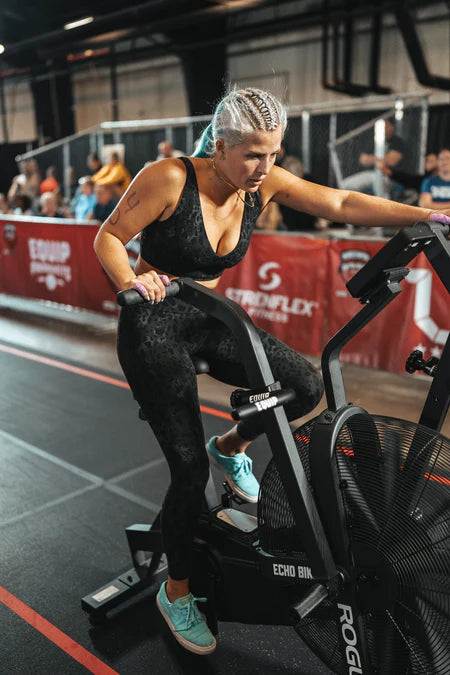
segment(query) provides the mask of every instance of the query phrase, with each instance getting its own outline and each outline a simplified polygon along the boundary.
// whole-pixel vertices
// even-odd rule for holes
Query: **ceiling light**
[[[216,2],[229,8],[240,9],[248,7],[249,9],[253,5],[259,4],[260,0],[216,0]]]
[[[94,17],[90,16],[92,17],[86,17],[84,18],[64,25],[64,29],[67,30],[73,29],[93,22],[94,21]]]
[[[3,44],[0,44],[0,54],[3,54],[5,52],[5,48]]]

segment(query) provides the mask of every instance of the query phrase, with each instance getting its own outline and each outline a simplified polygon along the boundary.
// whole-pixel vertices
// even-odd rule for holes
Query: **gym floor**
[[[92,627],[80,604],[80,599],[131,567],[124,529],[128,524],[151,522],[159,509],[169,480],[168,470],[150,429],[137,418],[137,408],[121,372],[115,353],[115,320],[81,312],[73,312],[30,301],[13,300],[0,297],[0,360],[2,377],[0,419],[0,456],[2,463],[0,502],[0,627],[1,639],[0,675],[76,675],[87,671],[101,675],[169,675],[173,673],[252,674],[315,675],[329,673],[290,628],[221,623],[217,652],[206,658],[190,654],[175,644],[151,597],[138,600],[101,627]],[[387,373],[348,365],[344,369],[349,400],[377,414],[387,414],[417,421],[430,382],[423,377]],[[230,388],[202,375],[199,382],[206,436],[225,431],[230,423],[226,417]],[[270,454],[263,438],[252,445],[256,476],[261,476]],[[442,432],[450,434],[449,420]]]

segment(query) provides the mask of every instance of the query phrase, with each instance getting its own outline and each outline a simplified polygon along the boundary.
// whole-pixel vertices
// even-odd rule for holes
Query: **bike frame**
[[[368,429],[374,428],[370,445],[371,457],[365,456],[366,470],[372,479],[380,473],[379,450],[376,431],[369,415],[365,410],[347,403],[339,356],[344,345],[386,307],[401,291],[400,282],[410,271],[404,266],[420,253],[424,252],[450,294],[450,247],[444,235],[449,229],[433,223],[418,223],[412,227],[401,231],[387,243],[347,285],[348,290],[364,304],[363,309],[344,326],[327,344],[322,355],[322,369],[329,408],[320,415],[311,434],[310,452],[311,479],[319,513],[338,567],[343,570],[346,579],[351,579],[354,568],[349,531],[343,506],[342,491],[347,488],[340,483],[334,454],[338,435],[344,424],[352,427],[352,418],[364,415]],[[447,374],[450,370],[450,339],[449,335],[419,422],[439,432],[449,407],[450,393]],[[356,639],[354,647],[358,652],[361,670],[356,669],[352,672],[371,673],[365,634],[354,591],[355,585],[344,585],[343,593],[339,596],[340,619],[351,617]],[[404,480],[409,479],[411,470],[420,475],[429,459],[429,455],[425,450],[418,459],[408,454],[403,473]],[[365,503],[364,516],[376,524],[377,504],[362,500],[365,474],[359,471],[360,486],[352,485],[352,490],[358,489],[361,503]],[[354,443],[356,464],[365,445],[356,438]],[[343,630],[341,636],[341,648],[344,655],[348,645]]]
[[[267,410],[264,414],[264,427],[274,457],[284,478],[283,483],[296,522],[301,528],[313,576],[318,580],[326,582],[339,577],[331,554],[315,502],[310,491],[306,475],[299,457],[289,424],[284,409],[281,407]],[[177,296],[181,299],[221,321],[231,330],[239,345],[250,388],[257,390],[265,389],[275,391],[277,386],[256,328],[246,312],[235,302],[224,297],[217,301],[217,293],[189,279],[183,279],[175,282],[181,287]],[[208,507],[217,506],[209,503]]]
[[[348,290],[364,304],[363,309],[342,328],[328,343],[321,359],[326,394],[329,407],[318,419],[312,432],[310,450],[313,497],[283,408],[275,408],[264,413],[264,427],[298,529],[301,537],[314,579],[308,584],[304,599],[296,606],[299,620],[327,597],[339,594],[340,620],[352,626],[356,639],[356,664],[353,672],[371,673],[365,633],[355,594],[355,585],[346,582],[351,580],[354,572],[350,536],[345,517],[334,452],[337,436],[344,423],[351,425],[353,416],[365,415],[370,425],[370,416],[362,409],[347,403],[339,357],[343,346],[382,311],[402,290],[400,283],[408,274],[407,263],[423,250],[450,293],[450,252],[441,226],[429,223],[420,223],[394,236],[348,284]],[[246,313],[238,304],[224,297],[218,304],[215,292],[189,279],[176,281],[180,288],[178,297],[219,320],[231,330],[239,345],[251,389],[275,391],[277,387],[255,326]],[[442,388],[445,368],[445,361],[437,370],[434,387]],[[370,469],[372,473],[379,470],[377,451],[375,446]],[[369,519],[377,508],[377,504],[367,503],[366,514]],[[342,630],[341,639],[342,654],[347,654],[346,634]],[[443,408],[437,415],[442,421],[445,416]],[[339,591],[340,581],[343,577],[344,587]],[[415,462],[414,471],[420,469]]]
[[[450,294],[450,250],[446,237],[449,227],[431,223],[418,223],[412,227],[403,229],[385,245],[347,285],[348,291],[365,305],[326,345],[322,358],[322,368],[328,407],[316,420],[310,439],[310,458],[312,489],[308,481],[283,407],[277,406],[262,413],[264,428],[285,490],[313,577],[303,581],[305,590],[300,600],[291,605],[291,615],[296,625],[326,598],[336,598],[336,620],[340,626],[341,653],[346,656],[350,673],[372,673],[365,633],[355,591],[355,566],[351,550],[351,538],[345,514],[334,449],[339,432],[344,424],[351,426],[356,416],[365,416],[369,425],[373,423],[365,410],[347,403],[339,358],[343,346],[389,304],[401,291],[400,282],[408,275],[407,263],[423,250]],[[280,386],[274,379],[257,330],[247,313],[236,303],[189,279],[177,279],[168,288],[169,292],[225,324],[232,332],[239,346],[250,389],[276,393]],[[132,595],[141,575],[148,579],[158,572],[163,548],[156,520],[153,526],[136,525],[126,530],[132,555],[142,550],[156,552],[148,565],[133,570],[82,600],[82,607],[95,616],[115,607],[121,602],[119,595],[125,598]],[[450,338],[448,339],[420,420],[435,430],[440,429],[449,405],[448,373],[450,368]],[[260,553],[259,570],[262,575],[270,576],[273,563],[294,561]],[[403,471],[422,471],[428,459],[424,451],[419,459],[407,457]],[[218,501],[211,478],[204,496],[209,513],[216,513]],[[373,435],[374,442],[369,464],[365,456],[365,465],[372,476],[379,470],[376,430]],[[377,504],[366,501],[364,516],[373,521],[377,511]],[[130,290],[130,304],[139,301],[136,291]],[[355,462],[358,458],[360,444],[356,443]]]

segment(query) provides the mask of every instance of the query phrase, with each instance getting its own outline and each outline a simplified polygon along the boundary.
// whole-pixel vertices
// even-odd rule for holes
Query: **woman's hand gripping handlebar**
[[[450,215],[446,215],[446,213],[440,212],[434,212],[430,214],[429,219],[430,221],[439,223],[445,225],[450,225]]]
[[[119,305],[123,307],[139,304],[146,302],[151,301],[144,286],[137,281],[133,288],[124,290],[117,293],[117,301]],[[181,284],[176,280],[170,281],[166,275],[160,275],[165,287],[165,297],[175,296],[180,292]],[[168,284],[165,283],[167,279]]]
[[[123,289],[124,291],[133,290],[139,294],[144,301],[150,302],[152,304],[162,302],[166,296],[166,289],[170,284],[170,278],[165,274],[159,274],[154,270],[140,274],[130,280],[125,284]],[[133,304],[137,304],[139,299],[137,298]]]

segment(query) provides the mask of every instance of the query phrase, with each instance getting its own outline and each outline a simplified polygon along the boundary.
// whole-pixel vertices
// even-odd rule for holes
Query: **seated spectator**
[[[450,209],[450,149],[444,148],[438,153],[438,170],[437,175],[426,178],[422,183],[419,201],[419,206],[435,210]]]
[[[74,198],[77,193],[79,185],[75,175],[74,167],[68,166],[66,169],[66,181],[69,187],[69,192],[70,200],[74,199]]]
[[[9,208],[8,203],[4,194],[0,192],[0,214],[5,214],[9,213]]]
[[[303,178],[305,173],[304,167],[299,157],[293,155],[287,154],[285,146],[282,144],[279,152],[276,159],[276,165],[281,167],[287,170],[294,175]]]
[[[53,192],[59,190],[60,185],[55,176],[56,170],[54,166],[49,166],[46,171],[46,177],[40,184],[40,193],[41,195],[47,192]]]
[[[53,192],[46,192],[41,195],[40,200],[40,211],[39,215],[44,217],[55,218],[64,218],[68,216],[67,210],[60,206],[59,201],[59,195]]]
[[[283,225],[283,219],[279,205],[275,202],[269,201],[259,216],[256,221],[255,228],[262,230],[271,230],[286,229]]]
[[[373,168],[358,172],[343,179],[341,187],[345,189],[372,194],[375,193],[375,182],[377,173],[375,168],[379,160],[374,154],[364,152],[360,154],[359,161],[361,166]],[[390,169],[402,170],[405,152],[405,143],[400,137],[394,134],[394,126],[390,120],[385,120],[385,153],[383,159],[383,164]],[[386,182],[385,189],[390,190],[391,184],[390,179],[386,177]]]
[[[96,173],[92,177],[93,182],[97,185],[105,185],[111,187],[115,196],[119,199],[128,187],[131,181],[131,175],[127,168],[119,160],[119,156],[116,152],[112,152],[108,163],[106,164]]]
[[[437,175],[438,171],[438,162],[436,153],[427,153],[425,160],[425,174],[411,174],[387,167],[382,159],[377,165],[391,180],[407,188],[410,188],[419,192],[423,182],[427,177]]]
[[[181,151],[173,148],[171,143],[165,140],[160,142],[158,146],[158,155],[156,161],[163,159],[170,158],[175,158],[180,157],[186,155]]]
[[[102,222],[106,220],[114,209],[117,203],[117,200],[114,196],[111,186],[98,184],[95,187],[95,191],[96,203],[92,212],[88,217]]]
[[[279,225],[277,229],[284,229],[290,231],[297,231],[314,230],[317,219],[313,216],[290,208],[280,204],[279,207],[281,214],[283,225]],[[275,163],[298,177],[308,181],[315,182],[312,176],[306,173],[302,162],[299,157],[287,154],[285,148],[282,144]]]
[[[32,209],[32,202],[29,196],[25,194],[17,194],[14,199],[13,208],[9,211],[14,215],[34,215]]]
[[[88,168],[88,174],[92,176],[99,171],[102,167],[102,163],[99,157],[97,152],[91,152],[87,157],[86,163]]]
[[[88,219],[93,212],[97,201],[94,189],[95,185],[91,176],[85,176],[80,178],[78,182],[79,186],[79,190],[78,195],[76,195],[72,204],[72,210],[74,213],[76,219]]]

